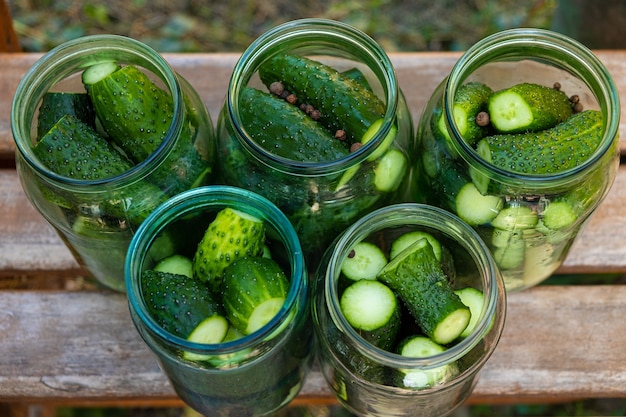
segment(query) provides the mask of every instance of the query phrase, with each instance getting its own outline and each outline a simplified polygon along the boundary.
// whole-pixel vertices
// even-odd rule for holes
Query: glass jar
[[[535,29],[514,29],[494,34],[478,42],[463,55],[443,82],[437,87],[423,112],[418,128],[417,139],[420,157],[416,159],[414,199],[450,210],[475,227],[492,251],[509,291],[521,290],[537,284],[549,277],[561,265],[581,227],[606,196],[615,178],[619,163],[618,131],[620,108],[617,90],[609,73],[593,53],[574,40],[550,31]],[[596,135],[599,144],[591,152],[582,148],[582,138],[569,148],[555,151],[565,154],[563,160],[580,159],[577,163],[548,170],[529,164],[530,168],[522,168],[522,159],[516,160],[509,166],[491,160],[509,160],[494,156],[488,143],[508,135],[487,130],[491,140],[479,140],[474,144],[461,135],[462,123],[453,116],[458,91],[472,82],[483,83],[495,93],[521,83],[537,84],[562,91],[572,102],[573,116],[560,126],[567,126],[581,111],[594,110],[600,112],[602,119],[597,125],[602,132]],[[539,145],[523,148],[531,134],[523,132],[510,135],[520,146],[520,159],[529,153],[538,154]],[[534,135],[542,139],[559,128],[548,128]],[[492,129],[494,124],[492,116],[485,125],[484,129]],[[573,128],[563,128],[565,133],[571,132]]]
[[[243,54],[234,69],[223,108],[218,118],[217,131],[219,152],[229,156],[218,159],[224,183],[251,190],[268,198],[284,211],[296,229],[309,265],[314,266],[326,247],[338,233],[362,215],[379,207],[408,198],[408,181],[414,136],[411,116],[399,87],[393,67],[387,55],[375,41],[354,28],[339,22],[321,19],[304,19],[290,22],[273,28],[254,41]],[[313,64],[303,64],[304,69],[298,76],[280,81],[282,94],[270,88],[271,82],[258,76],[261,67],[277,70],[278,66],[267,62],[286,55],[313,59]],[[289,104],[288,92],[296,92],[296,105],[286,108],[311,116],[304,121],[278,104],[266,105],[243,97],[248,87],[276,94],[281,104]],[[373,101],[381,112],[354,123],[353,133],[368,127],[368,132],[362,136],[337,128],[340,119],[358,120],[357,110],[368,109]],[[372,102],[360,102],[351,107],[339,99],[330,104],[332,93],[340,89],[349,92],[341,98],[359,98],[356,92],[365,89]],[[345,140],[339,155],[317,155],[318,149]],[[324,132],[297,144],[292,138],[321,125]],[[318,62],[330,68],[333,75],[316,76]],[[246,114],[251,107],[264,117],[262,122]],[[306,87],[304,79],[314,80]],[[356,143],[351,152],[348,143]],[[318,122],[311,126],[310,120]]]
[[[191,187],[214,182],[210,173],[215,157],[215,132],[206,107],[196,92],[157,52],[136,40],[114,35],[96,35],[76,39],[59,46],[43,56],[29,69],[18,86],[13,100],[11,120],[16,147],[17,170],[24,190],[30,201],[56,231],[81,265],[101,283],[115,290],[124,291],[123,266],[127,248],[135,230],[153,209],[171,196]],[[53,93],[77,94],[86,97],[86,90],[81,78],[86,68],[104,62],[113,62],[123,67],[134,66],[144,73],[157,90],[162,92],[172,102],[157,104],[166,114],[157,122],[166,125],[160,135],[160,145],[155,144],[153,152],[141,160],[132,160],[126,150],[110,150],[99,142],[90,150],[62,157],[68,163],[77,167],[86,160],[101,161],[100,169],[118,168],[114,174],[80,176],[76,172],[61,172],[42,157],[43,152],[35,146],[41,142],[48,128],[42,129],[42,114],[51,115],[55,106],[42,105],[44,98]],[[80,124],[80,129],[87,129],[83,124],[89,124],[89,140],[110,141],[112,136],[103,130],[99,117]],[[134,122],[145,123],[130,140],[139,143],[144,132],[149,130],[157,117],[150,116],[151,108],[131,109],[142,113]],[[149,103],[153,92],[144,84],[146,92],[142,102]],[[93,116],[92,99],[78,110],[89,109]],[[107,148],[106,158],[114,154],[116,159],[106,159],[98,154]],[[63,140],[76,141],[69,133],[62,133]]]
[[[187,191],[169,200],[157,209],[140,227],[130,245],[125,269],[128,300],[132,319],[141,336],[154,353],[176,392],[185,403],[204,415],[264,416],[275,412],[298,394],[308,367],[313,336],[310,327],[309,287],[304,260],[298,238],[288,219],[269,200],[248,191],[227,186],[208,186]],[[199,241],[217,212],[227,207],[254,216],[266,224],[267,243],[273,258],[280,265],[290,281],[288,295],[278,313],[264,326],[252,333],[233,340],[210,344],[195,343],[166,331],[150,313],[146,292],[142,288],[143,271],[154,268],[159,261],[174,254],[192,257]],[[185,355],[189,352],[195,355],[190,358]]]
[[[384,207],[365,216],[352,225],[336,240],[323,257],[314,282],[313,318],[318,344],[317,352],[322,372],[339,402],[352,413],[363,416],[445,416],[462,404],[472,392],[478,373],[495,349],[503,329],[506,307],[506,295],[502,278],[486,246],[473,229],[449,212],[438,208],[417,203],[404,203]],[[454,290],[471,288],[482,292],[482,307],[472,311],[476,323],[468,334],[446,346],[442,352],[424,357],[407,357],[397,353],[403,341],[420,332],[414,323],[415,317],[403,313],[400,320],[401,331],[395,338],[392,348],[381,349],[368,341],[362,332],[352,327],[342,309],[342,296],[350,284],[346,284],[342,265],[359,243],[366,242],[373,243],[387,253],[397,239],[405,233],[428,234],[429,243],[433,237],[449,255],[447,262],[441,257],[442,268],[446,264],[446,275]],[[414,375],[411,380],[425,382],[414,385],[396,377],[402,375]],[[440,372],[441,377],[428,377]]]

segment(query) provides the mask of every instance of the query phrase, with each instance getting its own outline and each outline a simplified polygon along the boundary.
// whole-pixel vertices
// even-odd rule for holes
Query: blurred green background
[[[144,42],[160,52],[241,52],[258,36],[275,25],[298,18],[321,17],[343,21],[369,34],[388,51],[461,51],[491,33],[514,27],[533,27],[550,29],[567,34],[593,49],[626,48],[626,0],[310,0],[304,1],[280,0],[110,0],[95,2],[80,0],[8,0],[22,49],[29,52],[44,52],[68,40],[89,34],[112,33],[129,36]],[[465,406],[452,417],[559,416],[626,416],[626,400],[605,399],[556,404],[497,406]],[[198,417],[188,409],[81,408],[83,409],[58,409],[57,417]],[[349,415],[338,407],[291,407],[281,413],[281,417],[343,417]],[[556,276],[545,285],[579,278]],[[622,279],[624,277],[596,277],[600,280]]]

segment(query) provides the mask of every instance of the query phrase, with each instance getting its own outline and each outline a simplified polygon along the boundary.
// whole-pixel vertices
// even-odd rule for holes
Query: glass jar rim
[[[54,48],[40,57],[29,69],[19,83],[14,96],[11,109],[11,126],[16,147],[25,160],[36,172],[61,187],[69,187],[83,191],[96,192],[101,188],[113,187],[140,179],[147,175],[163,161],[174,145],[175,139],[183,129],[184,118],[175,116],[160,146],[147,158],[119,175],[97,180],[81,180],[60,175],[47,168],[34,154],[31,144],[31,128],[38,104],[45,93],[53,86],[67,77],[75,74],[91,65],[105,60],[118,61],[117,56],[123,56],[123,63],[140,65],[159,77],[168,89],[173,99],[173,115],[184,114],[185,108],[182,88],[174,70],[160,54],[148,45],[129,37],[112,34],[100,34],[80,37],[66,42]],[[69,70],[64,72],[56,72],[65,65],[70,65]]]
[[[480,172],[492,175],[505,184],[522,182],[531,184],[536,189],[545,186],[551,187],[576,181],[580,173],[593,168],[598,161],[611,147],[619,131],[620,103],[614,80],[604,65],[592,51],[579,42],[565,35],[545,29],[531,28],[515,28],[498,32],[484,38],[468,49],[455,64],[444,82],[445,86],[443,101],[446,127],[450,130],[453,146],[466,161]],[[591,89],[605,117],[605,123],[603,137],[598,147],[588,159],[578,166],[555,174],[545,175],[514,173],[491,164],[480,156],[459,134],[452,113],[455,92],[471,72],[490,62],[506,62],[522,58],[547,63],[574,75]],[[561,58],[565,62],[556,62]],[[574,68],[575,63],[580,68]]]
[[[494,324],[496,312],[500,305],[505,306],[506,295],[502,278],[489,250],[477,232],[453,214],[437,207],[419,203],[399,203],[381,208],[364,216],[347,229],[337,240],[325,271],[323,294],[327,308],[335,325],[355,343],[355,347],[360,353],[376,362],[389,367],[407,369],[432,369],[462,358],[481,341]],[[461,243],[474,261],[483,279],[483,292],[486,302],[480,317],[474,329],[467,337],[439,354],[423,358],[409,358],[375,347],[359,335],[341,312],[337,286],[332,277],[338,277],[342,261],[353,246],[372,232],[395,226],[401,226],[406,224],[432,228]],[[473,369],[488,359],[484,356],[469,368]],[[451,226],[443,230],[442,225]],[[504,317],[505,308],[501,311]]]
[[[125,282],[128,301],[137,316],[147,327],[149,332],[169,344],[183,350],[201,354],[222,354],[235,352],[261,342],[279,328],[297,303],[303,303],[308,291],[304,256],[295,230],[285,215],[271,202],[263,196],[241,188],[223,185],[210,185],[195,188],[185,191],[169,199],[154,210],[139,227],[130,242],[124,267]],[[144,262],[144,258],[137,258],[138,254],[146,253],[155,238],[173,222],[187,215],[206,209],[231,206],[246,201],[248,213],[269,223],[281,238],[290,258],[290,288],[284,303],[279,312],[264,326],[259,330],[235,340],[214,344],[205,344],[192,342],[171,333],[162,328],[151,315],[143,301],[139,275]]]
[[[272,28],[253,41],[240,57],[235,66],[230,80],[226,101],[227,116],[231,119],[237,138],[244,148],[258,160],[272,168],[288,174],[303,175],[322,175],[339,172],[365,160],[383,143],[388,134],[392,132],[394,116],[397,111],[400,93],[394,68],[388,55],[370,36],[348,24],[330,19],[318,18],[305,18],[290,21]],[[337,41],[331,46],[335,52],[340,50],[337,45],[346,42],[368,60],[367,64],[371,66],[381,82],[385,95],[386,108],[382,123],[373,137],[357,150],[340,159],[322,162],[302,162],[284,158],[267,151],[257,144],[247,133],[239,116],[238,107],[238,100],[241,90],[264,61],[273,53],[290,50],[291,42],[301,40],[309,43],[312,36],[317,40],[324,39]]]

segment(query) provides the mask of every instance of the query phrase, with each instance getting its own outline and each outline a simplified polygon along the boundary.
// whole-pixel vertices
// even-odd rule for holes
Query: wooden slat
[[[115,401],[169,405],[180,404],[152,354],[140,338],[130,319],[124,295],[110,292],[53,292],[16,291],[4,292],[0,298],[0,328],[4,337],[0,346],[0,402],[17,401],[38,403],[93,404]],[[622,317],[626,307],[626,286],[543,286],[509,296],[507,321],[499,345],[481,373],[470,403],[502,403],[569,400],[579,398],[626,398],[626,323]],[[319,372],[312,371],[299,397],[298,402],[330,401],[329,392]]]
[[[460,55],[455,52],[446,52],[442,53],[390,53],[398,78],[400,86],[406,97],[413,119],[417,123],[424,107],[437,84],[446,76]],[[240,54],[233,53],[213,54],[199,54],[163,54],[169,63],[192,84],[206,103],[213,120],[216,121],[226,93],[230,74]],[[0,98],[0,161],[13,160],[14,144],[10,130],[10,114],[11,102],[7,98],[12,97],[22,76],[40,55],[36,54],[0,54]],[[598,51],[597,55],[605,64],[612,75],[622,96],[626,95],[626,51]],[[626,153],[626,109],[622,109],[620,129],[621,149]]]
[[[18,275],[28,277],[42,277],[45,281],[53,277],[73,276],[84,274],[54,231],[35,210],[25,195],[14,170],[0,170],[0,192],[3,217],[0,223],[0,278]],[[615,183],[606,199],[595,213],[579,235],[559,273],[626,273],[626,202],[626,166],[621,166]]]

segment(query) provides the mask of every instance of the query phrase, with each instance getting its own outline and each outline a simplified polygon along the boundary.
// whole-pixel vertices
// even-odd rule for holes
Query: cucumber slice
[[[343,293],[340,300],[340,309],[352,327],[356,329],[362,337],[379,348],[387,350],[393,346],[400,327],[400,312],[399,305],[393,291],[383,283],[375,280],[362,280],[352,283]]]
[[[473,183],[469,182],[460,189],[456,197],[456,214],[467,223],[474,226],[488,223],[497,217],[503,205],[502,198],[492,195],[483,195]]]
[[[367,280],[374,280],[382,269],[387,263],[387,258],[381,249],[375,244],[368,242],[358,242],[353,248],[348,256],[343,260],[341,268],[342,273],[349,279],[355,281],[366,279]]]
[[[466,328],[459,337],[464,338],[469,336],[475,327],[481,314],[484,304],[484,296],[481,290],[471,287],[467,287],[454,291],[456,293],[464,304],[469,307],[471,314],[470,322]]]
[[[578,217],[572,206],[567,201],[554,201],[547,205],[543,212],[543,223],[548,229],[557,230],[569,226],[575,222]]]
[[[260,329],[266,324],[279,312],[285,301],[285,297],[275,297],[262,302],[255,307],[250,315],[245,333],[249,334]]]
[[[116,62],[110,61],[105,61],[100,63],[93,65],[89,67],[83,72],[81,77],[83,83],[87,86],[94,84],[105,78],[114,72],[121,68]]]
[[[381,157],[389,148],[394,141],[397,134],[397,126],[393,124],[390,130],[378,147],[367,159],[369,161],[373,161]],[[376,134],[380,128],[384,120],[385,119],[380,118],[373,122],[367,130],[361,139],[361,143],[364,145],[370,141]]]
[[[420,239],[426,239],[432,247],[434,255],[438,261],[441,261],[442,255],[442,247],[439,241],[432,235],[423,231],[417,230],[402,234],[392,242],[390,253],[390,259],[394,259],[398,255],[404,250]]]
[[[537,224],[538,220],[538,215],[533,209],[527,206],[516,204],[502,209],[498,214],[491,222],[492,226],[499,229],[512,231],[515,230],[522,230],[534,228]]]
[[[407,171],[407,160],[402,152],[396,149],[391,149],[383,155],[374,170],[375,175],[374,180],[374,185],[379,191],[388,192],[396,190],[402,181]]]
[[[226,318],[218,314],[214,314],[201,322],[191,333],[188,337],[187,340],[192,342],[204,344],[216,344],[222,342],[227,334],[229,328],[229,324]],[[202,361],[210,359],[214,355],[204,355],[186,351],[183,351],[183,358],[187,360],[198,361]]]
[[[397,372],[395,379],[397,385],[404,388],[419,389],[429,388],[440,384],[459,373],[458,365],[454,362],[452,363],[430,369],[402,369]],[[428,338],[417,334],[406,339],[400,344],[399,353],[401,356],[413,358],[423,358],[433,356],[443,352],[447,349]]]
[[[154,270],[157,271],[174,274],[183,275],[191,278],[193,275],[193,267],[191,259],[182,255],[175,254],[161,260],[155,265]]]

